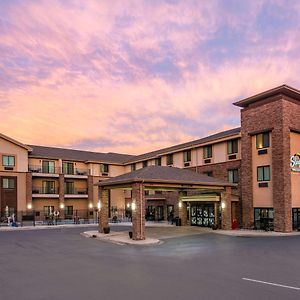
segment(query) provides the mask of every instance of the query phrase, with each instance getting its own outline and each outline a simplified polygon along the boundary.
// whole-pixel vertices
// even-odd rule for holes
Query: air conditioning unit
[[[184,167],[186,167],[190,166],[190,162],[185,162],[184,165]]]
[[[102,172],[101,175],[103,176],[107,176],[110,175],[106,172]]]
[[[206,164],[211,163],[211,159],[205,159],[204,162]]]
[[[173,167],[173,164],[170,164],[166,166]]]

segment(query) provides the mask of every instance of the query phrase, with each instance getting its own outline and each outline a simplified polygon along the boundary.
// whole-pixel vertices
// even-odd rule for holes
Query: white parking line
[[[298,287],[289,286],[285,285],[279,284],[268,282],[252,279],[246,278],[242,278],[243,280],[259,283],[275,286],[285,288],[297,290],[300,290],[300,288]]]

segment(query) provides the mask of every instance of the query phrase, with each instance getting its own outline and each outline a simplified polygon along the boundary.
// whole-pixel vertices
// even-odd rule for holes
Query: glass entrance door
[[[162,206],[157,206],[157,221],[163,221],[164,219],[164,207]]]
[[[195,205],[191,205],[191,224],[192,226],[211,227],[213,224],[214,226],[215,218],[214,205],[212,204],[199,204]]]

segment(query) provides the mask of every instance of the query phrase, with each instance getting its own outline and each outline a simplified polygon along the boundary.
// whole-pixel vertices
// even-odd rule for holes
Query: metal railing
[[[34,173],[38,173],[53,174],[59,174],[61,172],[61,168],[57,167],[40,166],[34,165],[29,165],[28,168],[30,172]]]
[[[76,168],[72,169],[64,170],[61,172],[66,175],[79,175],[86,176],[90,174],[90,170],[88,169],[83,169]]]
[[[71,189],[65,189],[65,194],[68,195],[87,195],[88,193],[88,189],[86,188],[75,188]]]
[[[58,194],[58,188],[54,187],[55,188],[43,187],[32,187],[32,194]]]

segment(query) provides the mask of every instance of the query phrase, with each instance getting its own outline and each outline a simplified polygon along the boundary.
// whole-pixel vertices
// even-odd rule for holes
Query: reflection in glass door
[[[192,205],[191,208],[191,225],[196,226],[206,227],[210,227],[215,224],[214,223],[215,219],[214,206],[213,204],[198,204],[196,205]]]

